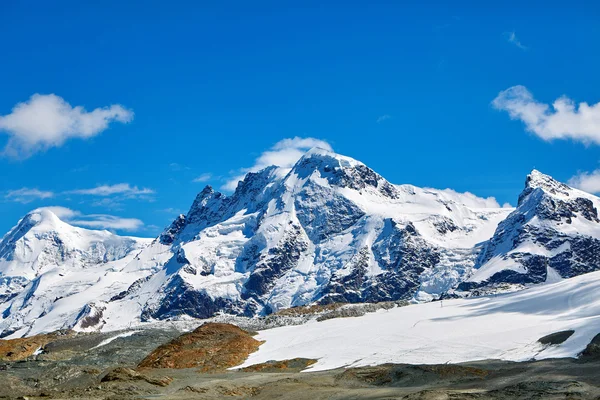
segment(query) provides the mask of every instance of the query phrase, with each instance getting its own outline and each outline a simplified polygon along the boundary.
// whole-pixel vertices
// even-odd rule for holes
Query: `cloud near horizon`
[[[14,106],[11,113],[0,117],[0,131],[5,133],[10,137],[3,151],[4,155],[16,158],[27,158],[37,152],[46,150],[53,147],[60,147],[68,140],[74,138],[87,139],[95,136],[106,130],[111,122],[127,123],[133,121],[134,113],[120,105],[116,104],[101,108],[97,108],[89,112],[81,106],[73,107],[62,98],[54,94],[35,94],[27,101],[19,103]]]
[[[255,161],[254,166],[247,168],[243,168],[233,177],[229,179],[221,188],[227,191],[233,191],[237,186],[239,181],[243,179],[248,172],[256,172],[270,166],[274,165],[283,168],[290,168],[301,158],[304,153],[312,148],[317,147],[333,152],[331,145],[326,141],[310,137],[305,138],[297,137],[284,139],[278,142],[269,149],[260,154]]]
[[[511,119],[522,121],[525,125],[526,129],[544,140],[549,141],[557,139],[569,139],[589,144],[589,143],[600,144],[600,103],[590,105],[584,101],[577,105],[574,101],[564,96],[557,99],[550,105],[536,101],[532,94],[525,86],[517,85],[503,91],[492,101],[492,106],[499,110],[508,112]]]
[[[68,223],[73,225],[95,229],[104,229],[115,230],[134,231],[138,230],[144,226],[144,222],[136,218],[126,218],[105,214],[93,214],[85,215],[78,211],[62,206],[49,206],[38,208],[39,209],[46,209],[51,211],[60,219]]]
[[[99,197],[100,199],[90,203],[94,206],[116,208],[120,207],[122,202],[126,200],[134,200],[153,201],[154,190],[147,188],[140,188],[137,186],[133,186],[127,183],[121,183],[113,185],[101,185],[91,188],[70,190],[62,192],[54,192],[25,187],[5,192],[4,197],[6,201],[15,202],[23,204],[27,204],[37,200],[43,200],[56,197],[73,195]]]

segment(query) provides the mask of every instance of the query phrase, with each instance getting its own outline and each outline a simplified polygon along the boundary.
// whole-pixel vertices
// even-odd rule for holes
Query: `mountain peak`
[[[353,167],[359,165],[365,165],[360,162],[352,158],[324,149],[317,147],[313,147],[302,156],[296,164],[296,166],[301,166],[305,167],[309,166],[315,169],[326,164],[332,167]]]
[[[19,232],[19,235],[23,235],[31,230],[35,228],[36,231],[52,231],[57,230],[58,227],[65,224],[50,208],[39,208],[31,211],[24,216],[9,234],[11,233]]]
[[[519,196],[518,204],[521,204],[526,197],[536,189],[540,189],[551,195],[561,197],[569,197],[570,193],[574,190],[567,185],[556,180],[550,176],[542,173],[534,168],[527,176],[525,184],[525,188]]]
[[[536,169],[534,169],[527,175],[526,182],[526,187],[532,187],[534,188],[547,186],[548,187],[554,187],[560,185],[567,186],[555,180],[555,179],[550,176],[543,173]]]

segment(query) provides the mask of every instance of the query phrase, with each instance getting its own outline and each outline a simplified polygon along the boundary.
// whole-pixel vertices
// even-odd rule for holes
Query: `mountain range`
[[[0,337],[20,337],[59,329],[114,330],[149,321],[188,318],[206,318],[223,313],[250,317],[270,314],[290,307],[312,304],[375,302],[397,300],[424,302],[451,297],[467,297],[492,292],[516,290],[600,270],[600,198],[568,186],[534,169],[527,177],[516,208],[499,206],[495,200],[480,198],[468,193],[392,184],[361,162],[318,148],[308,151],[290,170],[273,166],[245,176],[232,195],[221,194],[208,185],[197,195],[187,214],[178,216],[156,239],[141,239],[71,226],[58,218],[50,208],[36,209],[25,216],[0,242]]]

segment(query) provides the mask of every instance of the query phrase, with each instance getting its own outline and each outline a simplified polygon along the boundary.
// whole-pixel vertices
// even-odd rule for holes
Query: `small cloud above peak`
[[[45,211],[49,211],[61,220],[71,225],[95,229],[121,230],[124,231],[136,231],[144,227],[144,222],[136,218],[126,218],[105,214],[92,214],[86,215],[76,210],[61,206],[49,206],[35,209],[32,213]]]
[[[4,155],[16,158],[27,158],[37,152],[46,150],[53,147],[60,147],[68,140],[74,138],[87,139],[95,136],[106,130],[111,122],[129,123],[133,120],[133,112],[117,104],[95,109],[89,112],[81,106],[72,106],[62,98],[54,94],[33,94],[29,100],[15,105],[10,114],[0,116],[0,131],[5,133],[10,137],[3,151]]]
[[[291,168],[303,155],[307,151],[313,148],[320,148],[329,151],[333,151],[331,145],[326,141],[310,137],[305,138],[299,137],[282,139],[270,148],[259,155],[252,167],[240,169],[236,175],[229,179],[222,187],[223,190],[230,191],[235,190],[239,181],[243,179],[248,172],[256,172],[270,166],[276,166],[285,169]]]
[[[211,173],[204,173],[200,175],[192,180],[192,182],[197,183],[203,183],[208,181],[212,179],[213,177]]]
[[[66,207],[58,206],[48,206],[46,207],[42,207],[35,210],[33,212],[44,210],[50,211],[60,219],[64,221],[67,221],[72,218],[81,215],[80,211],[76,211]]]

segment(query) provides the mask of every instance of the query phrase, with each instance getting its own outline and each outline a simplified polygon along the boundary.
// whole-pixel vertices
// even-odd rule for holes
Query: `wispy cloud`
[[[14,202],[25,204],[29,203],[36,200],[41,200],[51,198],[54,196],[54,193],[50,191],[43,191],[36,188],[30,188],[22,187],[24,188],[8,191],[5,195],[5,199]]]
[[[101,214],[92,214],[90,215],[84,215],[69,221],[70,224],[86,227],[98,229],[98,228],[130,231],[138,230],[145,225],[141,220],[134,218],[124,218],[111,215]]]
[[[600,103],[590,105],[584,102],[577,104],[572,100],[564,96],[557,99],[550,105],[536,101],[532,94],[523,86],[515,86],[499,93],[492,103],[496,109],[508,112],[510,118],[522,121],[525,125],[526,129],[543,139],[548,141],[556,139],[570,139],[587,143],[600,144]]]
[[[213,177],[214,176],[210,173],[203,173],[191,181],[197,183],[203,183],[208,181],[212,179]]]
[[[180,209],[174,208],[167,208],[159,210],[158,211],[169,214],[174,214],[178,215],[183,213],[184,212]]]
[[[184,165],[177,163],[174,162],[169,164],[169,167],[172,171],[176,172],[185,170],[189,170],[190,168]]]
[[[106,130],[111,122],[115,121],[123,123],[127,123],[133,120],[133,112],[117,104],[95,109],[88,113],[81,105],[73,107],[62,98],[54,94],[34,94],[28,101],[20,103],[14,106],[11,113],[0,117],[0,132],[8,133],[9,139],[3,151],[5,155],[17,158],[26,158],[39,151],[43,151],[53,147],[60,147],[68,140],[74,138],[86,139],[97,135]]]
[[[66,193],[75,194],[97,196],[109,196],[118,194],[133,197],[155,194],[154,190],[146,188],[141,188],[141,189],[136,186],[132,186],[127,183],[118,183],[120,184],[108,185],[100,185],[93,188],[72,190]]]
[[[378,117],[376,121],[378,124],[381,123],[382,123],[394,117],[388,114],[384,114],[384,115]]]
[[[521,43],[521,42],[514,31],[510,32],[505,33],[505,37],[506,36],[508,41],[513,44],[519,48],[523,50],[527,50],[527,47]]]
[[[97,198],[90,204],[94,206],[116,209],[121,208],[121,203],[126,200],[132,200],[153,201],[154,190],[131,185],[126,183],[111,185],[100,185],[93,188],[70,190],[56,193],[51,191],[47,191],[26,187],[6,192],[4,196],[6,200],[26,204],[38,200],[43,200],[55,197],[69,198],[72,196],[88,196]]]
[[[283,168],[291,168],[302,156],[305,152],[314,147],[318,147],[327,150],[332,151],[331,145],[323,140],[309,137],[307,138],[296,137],[284,139],[278,142],[268,150],[260,154],[252,167],[242,169],[225,183],[221,188],[228,191],[234,191],[239,181],[243,179],[248,172],[255,172],[273,165]]]

